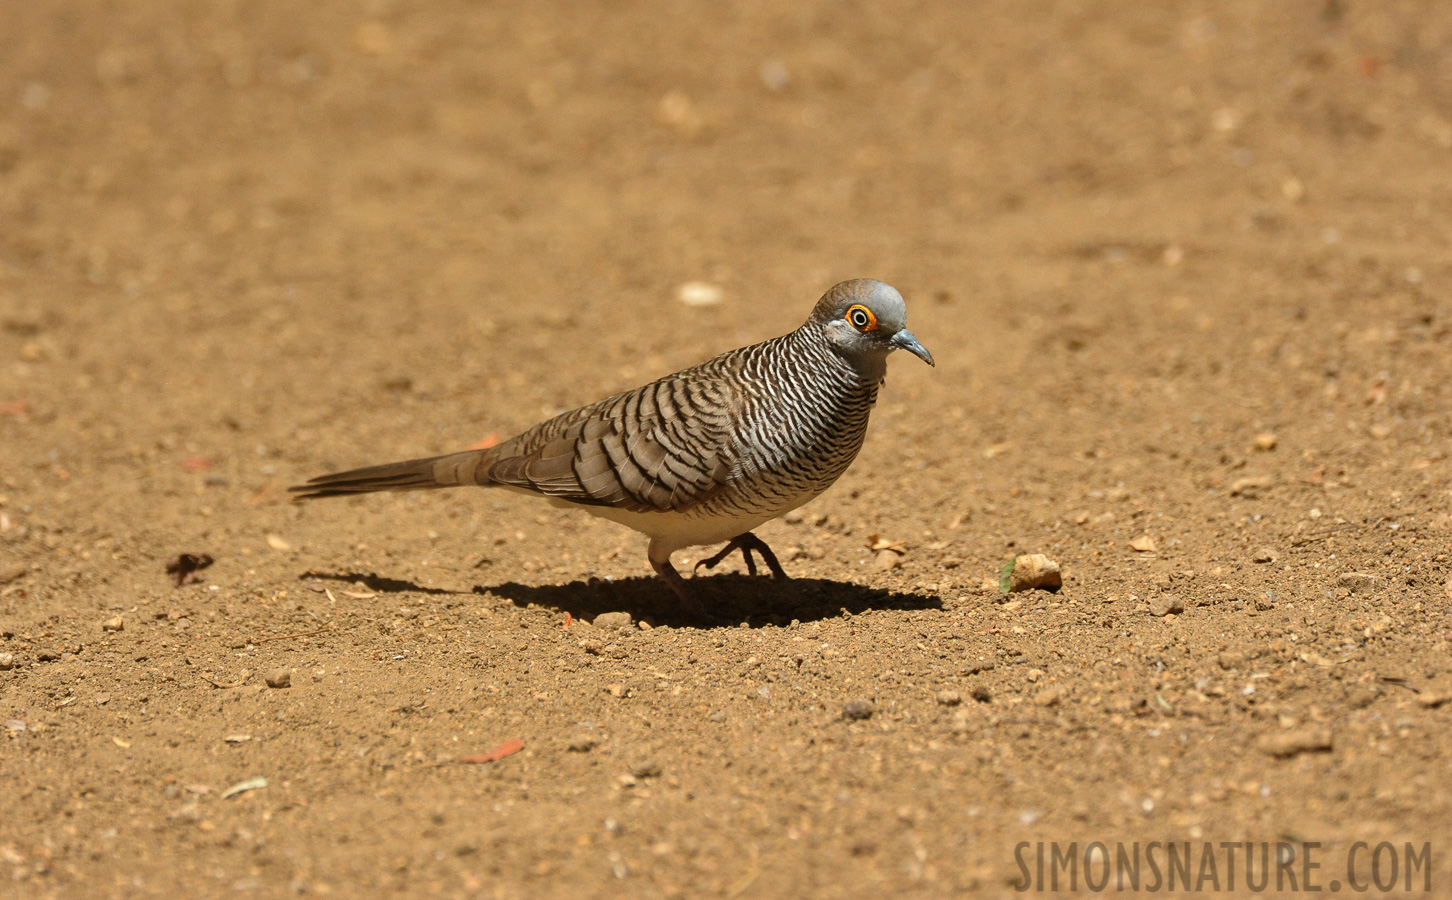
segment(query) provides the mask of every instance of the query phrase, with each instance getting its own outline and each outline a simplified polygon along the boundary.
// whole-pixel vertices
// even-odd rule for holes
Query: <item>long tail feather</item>
[[[289,487],[296,500],[385,491],[401,491],[422,490],[465,485],[491,484],[484,461],[491,451],[475,450],[435,457],[403,461],[367,467],[316,477],[303,484]]]

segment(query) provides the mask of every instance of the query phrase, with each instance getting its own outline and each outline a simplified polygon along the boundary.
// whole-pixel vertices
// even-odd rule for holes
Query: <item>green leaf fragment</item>
[[[1012,574],[1015,568],[1017,557],[1006,560],[1001,569],[999,580],[999,592],[1006,595],[1010,593],[1012,581]]]

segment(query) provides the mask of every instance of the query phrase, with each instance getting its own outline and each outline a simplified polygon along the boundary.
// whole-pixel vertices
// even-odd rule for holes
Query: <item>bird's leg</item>
[[[749,532],[740,536],[736,540],[742,541],[744,553],[748,553],[749,559],[749,551],[754,550],[760,553],[764,561],[774,577],[785,579],[789,578],[777,559],[774,553],[764,540]]]
[[[789,578],[768,545],[753,533],[747,532],[732,539],[723,549],[713,556],[698,562],[695,567],[696,572],[703,566],[709,570],[713,568],[734,551],[740,550],[746,563],[749,575],[756,575],[756,565],[752,553],[759,552],[773,576],[785,579]]]
[[[670,562],[669,554],[659,554],[653,545],[648,554],[649,560],[653,569],[659,577],[663,579],[689,613],[709,620],[711,617],[700,600],[691,590]]]
[[[747,564],[749,574],[755,575],[755,564],[749,550],[744,547],[738,537],[728,542],[724,548],[716,554],[708,558],[698,561],[693,569],[693,574],[704,567],[710,570],[715,568],[719,563],[736,550],[740,549]]]

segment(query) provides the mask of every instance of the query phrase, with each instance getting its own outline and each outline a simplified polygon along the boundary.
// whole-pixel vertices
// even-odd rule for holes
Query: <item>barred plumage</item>
[[[859,451],[885,370],[886,357],[893,349],[907,349],[931,364],[933,359],[904,326],[905,306],[898,291],[880,282],[861,278],[836,285],[821,298],[807,322],[790,334],[733,351],[643,386],[554,417],[493,448],[387,464],[318,477],[291,489],[301,499],[380,491],[413,490],[465,485],[498,486],[541,495],[632,527],[651,537],[648,556],[655,569],[687,604],[694,602],[668,557],[684,547],[731,540],[726,549],[703,563],[711,567],[733,549],[740,549],[754,574],[753,552],[760,552],[774,574],[785,576],[768,547],[749,532],[762,523],[798,507],[826,490],[848,467]]]

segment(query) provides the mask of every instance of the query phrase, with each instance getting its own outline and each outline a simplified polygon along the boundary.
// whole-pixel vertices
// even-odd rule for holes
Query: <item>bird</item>
[[[842,475],[860,451],[891,353],[902,349],[935,366],[933,356],[906,327],[906,305],[900,291],[883,282],[866,278],[844,281],[825,291],[802,326],[784,335],[725,353],[698,365],[558,415],[492,447],[366,467],[320,476],[289,489],[298,501],[384,491],[409,491],[461,486],[496,487],[534,495],[626,526],[648,537],[647,560],[687,609],[704,614],[703,606],[671,562],[672,554],[685,548],[727,542],[721,551],[697,563],[693,573],[712,568],[736,550],[741,552],[750,575],[757,574],[753,553],[759,553],[774,577],[788,578],[773,551],[752,530],[818,497]]]

